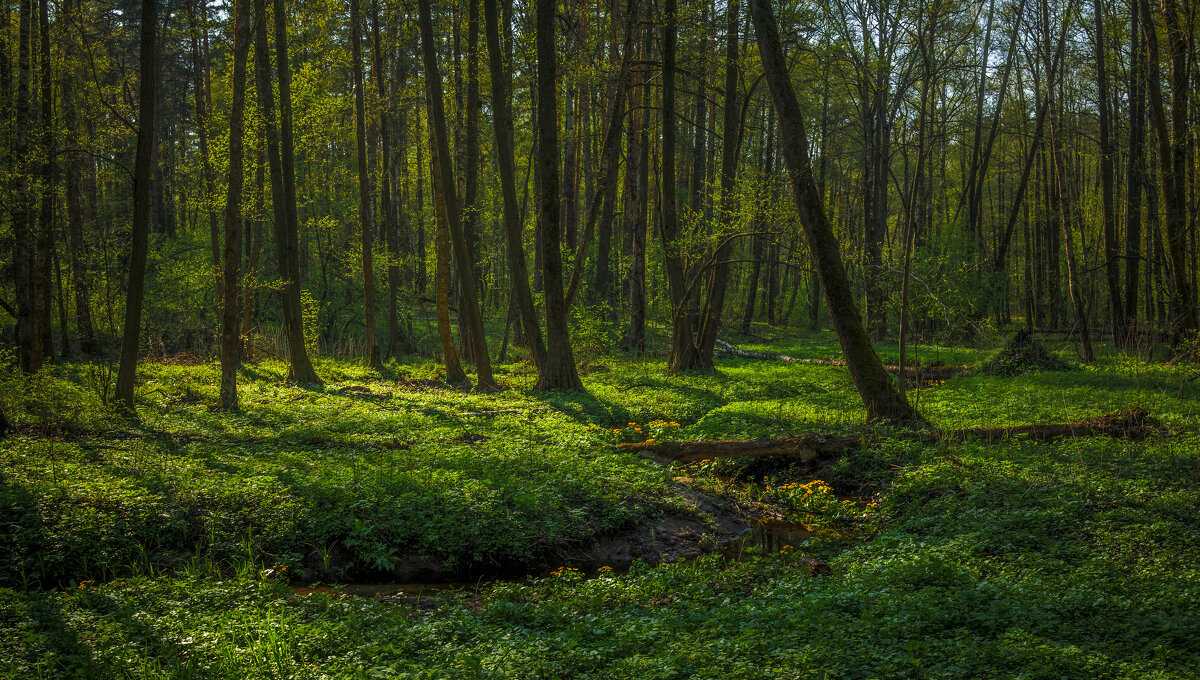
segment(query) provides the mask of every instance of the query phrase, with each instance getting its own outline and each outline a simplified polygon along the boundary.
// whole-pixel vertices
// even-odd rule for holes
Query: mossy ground
[[[145,365],[138,422],[126,422],[98,405],[96,372],[75,364],[29,383],[10,373],[4,380],[4,409],[20,427],[0,448],[0,677],[427,678],[822,678],[1194,678],[1200,670],[1200,390],[1193,367],[1152,365],[1110,354],[1077,371],[1003,377],[969,374],[920,391],[919,408],[941,428],[1077,421],[1124,408],[1145,407],[1173,433],[1141,442],[1089,437],[1046,444],[1020,440],[926,445],[863,425],[864,413],[844,368],[725,358],[716,373],[667,377],[663,361],[603,356],[585,378],[586,394],[529,394],[532,372],[520,363],[499,367],[502,395],[470,395],[432,386],[434,364],[394,365],[378,376],[346,363],[323,363],[324,389],[287,386],[283,365],[264,361],[244,371],[241,412],[215,412],[217,366]],[[291,593],[289,573],[327,580],[387,573],[413,557],[467,571],[550,563],[573,547],[684,503],[676,479],[741,503],[765,503],[791,521],[811,524],[818,535],[779,554],[730,563],[718,555],[585,577],[575,572],[438,594],[435,607]],[[697,439],[757,437],[805,431],[868,433],[872,444],[824,472],[818,485],[779,462],[746,476],[743,460],[669,470],[611,451],[610,443],[636,437]],[[742,338],[739,346],[809,358],[836,357],[832,335],[815,334],[770,343]],[[982,363],[987,349],[920,347],[921,362]],[[813,577],[804,555],[826,561],[833,574]]]

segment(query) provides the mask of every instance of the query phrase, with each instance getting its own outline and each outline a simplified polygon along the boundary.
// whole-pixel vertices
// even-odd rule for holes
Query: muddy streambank
[[[747,507],[711,497],[682,484],[676,489],[685,502],[666,508],[660,516],[645,519],[622,530],[597,537],[586,545],[573,547],[562,553],[523,564],[518,563],[478,566],[465,570],[448,570],[435,560],[411,556],[402,559],[397,568],[387,572],[351,573],[338,580],[346,584],[331,586],[307,569],[297,575],[293,590],[298,596],[316,593],[364,597],[421,606],[433,606],[438,592],[446,590],[471,590],[490,583],[505,581],[522,582],[531,577],[544,577],[565,566],[591,577],[608,571],[623,572],[639,561],[654,565],[691,559],[716,551],[731,559],[745,559],[754,555],[776,553],[788,546],[797,546],[814,533],[806,527],[788,524],[763,507]]]

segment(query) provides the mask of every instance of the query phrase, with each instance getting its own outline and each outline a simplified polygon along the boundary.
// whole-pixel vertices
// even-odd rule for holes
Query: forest
[[[1200,670],[1200,244],[1200,5],[1193,0],[22,0],[5,2],[0,31],[0,678],[1194,678]]]

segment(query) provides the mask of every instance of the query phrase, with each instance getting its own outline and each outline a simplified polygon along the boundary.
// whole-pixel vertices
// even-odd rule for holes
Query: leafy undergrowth
[[[396,368],[381,378],[344,364],[322,366],[331,383],[318,392],[287,387],[278,364],[254,365],[239,414],[214,413],[216,367],[151,366],[140,422],[131,428],[90,405],[85,387],[61,402],[81,404],[71,428],[38,419],[61,405],[28,403],[19,408],[21,432],[0,444],[5,541],[0,546],[8,590],[0,591],[0,677],[224,677],[931,678],[1195,678],[1200,660],[1200,581],[1200,386],[1182,369],[1111,357],[1077,371],[1005,377],[963,376],[910,395],[933,422],[948,428],[1076,421],[1140,405],[1174,430],[1139,443],[1093,436],[1047,444],[1022,440],[926,444],[860,425],[863,416],[844,368],[746,360],[724,360],[717,374],[665,378],[662,364],[611,357],[585,379],[588,394],[482,396],[430,387],[431,366]],[[441,561],[486,563],[564,548],[674,504],[673,476],[747,503],[767,503],[789,521],[810,524],[815,536],[778,554],[733,563],[715,554],[692,561],[602,572],[594,579],[566,569],[554,576],[431,595],[434,606],[408,606],[357,598],[293,594],[281,577],[325,559],[345,564],[416,553]],[[609,451],[612,442],[645,436],[685,439],[753,437],[804,431],[853,431],[868,434],[868,446],[812,480],[780,461],[755,469],[737,458],[668,471]],[[527,368],[501,367],[501,379],[519,387]],[[86,383],[66,370],[48,393]],[[830,564],[832,574],[813,576],[813,557]],[[187,549],[164,574],[166,552]],[[70,577],[72,588],[35,589]],[[796,345],[763,345],[795,355]]]

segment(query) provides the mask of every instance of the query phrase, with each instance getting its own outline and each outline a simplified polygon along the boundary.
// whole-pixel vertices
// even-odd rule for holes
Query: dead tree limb
[[[739,456],[757,457],[786,455],[795,456],[811,467],[822,466],[862,447],[862,435],[823,435],[816,432],[770,438],[684,442],[646,442],[617,444],[617,450],[637,453],[662,464],[674,462],[687,463],[716,458]],[[910,435],[932,443],[941,440],[963,441],[976,438],[994,442],[1022,435],[1038,441],[1048,441],[1069,437],[1100,436],[1137,440],[1166,432],[1166,428],[1144,410],[1134,409],[1074,423],[1056,424],[1041,424],[993,428],[975,428],[942,432],[921,432]]]

